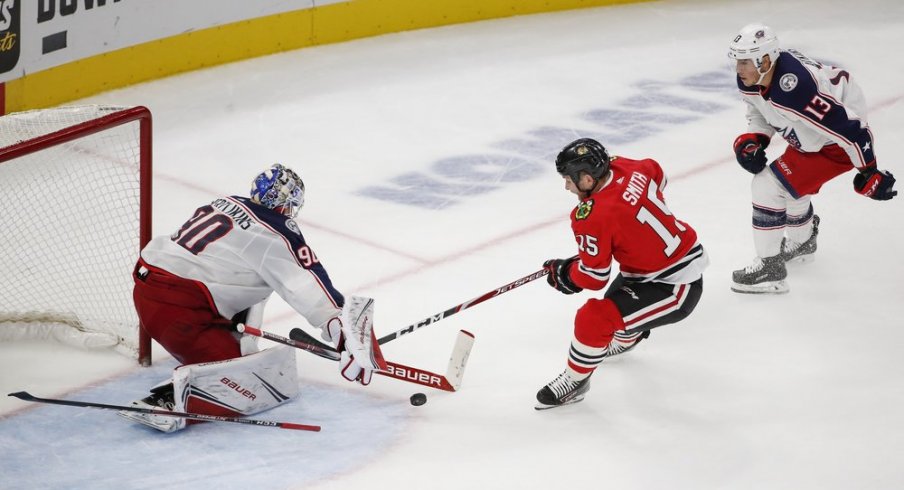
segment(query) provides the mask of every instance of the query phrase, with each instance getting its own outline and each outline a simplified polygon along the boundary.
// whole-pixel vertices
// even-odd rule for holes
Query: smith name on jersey
[[[609,281],[613,258],[618,262],[621,274],[628,280],[642,282],[656,281],[673,284],[684,284],[698,280],[709,261],[694,229],[674,216],[666,206],[662,193],[667,181],[660,165],[652,159],[636,160],[617,157],[610,162],[610,177],[601,189],[580,202],[571,215],[572,227],[579,249],[579,260],[571,271],[571,277],[578,286],[595,290],[602,289]]]

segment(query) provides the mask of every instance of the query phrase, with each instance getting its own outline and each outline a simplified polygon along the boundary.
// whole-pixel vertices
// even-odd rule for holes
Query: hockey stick
[[[290,339],[240,323],[234,326],[238,332],[247,334],[287,345],[310,352],[324,358],[336,361],[340,360],[340,355],[336,350],[329,346],[320,342],[309,336],[308,339]]]
[[[378,374],[408,382],[446,391],[455,392],[460,386],[466,365],[474,340],[473,334],[460,329],[447,368],[446,375],[443,375],[393,362],[387,360],[387,371],[376,371]],[[300,328],[295,328],[290,331],[290,337],[296,341],[334,351],[330,346],[322,343]]]
[[[280,428],[285,429],[319,432],[322,427],[315,425],[309,425],[285,422],[281,422],[202,414],[198,413],[177,412],[129,406],[122,406],[80,401],[44,398],[36,397],[24,391],[7,394],[26,401],[41,403],[53,404],[86,408],[93,408],[109,410],[137,412],[147,414],[215,422],[228,422]]]
[[[387,360],[387,371],[374,371],[381,375],[441,390],[454,392],[458,389],[470,349],[473,342],[473,335],[461,330],[450,360],[450,369],[453,364],[460,366],[457,370],[450,370],[451,377],[392,362]],[[302,329],[296,328],[290,332],[290,339],[275,334],[241,324],[237,324],[236,328],[239,332],[267,339],[271,341],[298,348],[307,351],[324,358],[336,361],[340,360],[340,354],[333,348],[317,340]],[[463,341],[462,336],[466,337]]]
[[[444,311],[379,338],[377,342],[381,345],[396,339],[404,335],[453,315],[459,312],[477,305],[497,296],[542,277],[546,276],[548,272],[545,268],[535,272],[494,290],[460,304],[452,307]]]

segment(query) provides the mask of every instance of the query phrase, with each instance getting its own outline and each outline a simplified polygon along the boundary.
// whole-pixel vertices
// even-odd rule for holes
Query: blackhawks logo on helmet
[[[594,202],[591,198],[590,200],[584,201],[580,203],[575,214],[575,218],[579,220],[587,218],[591,213]]]

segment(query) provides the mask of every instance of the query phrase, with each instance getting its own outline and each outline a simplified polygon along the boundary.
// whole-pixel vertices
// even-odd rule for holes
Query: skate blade
[[[575,398],[561,404],[557,405],[548,405],[540,403],[537,403],[534,408],[538,411],[541,411],[556,408],[562,407],[580,402],[584,399],[584,395]]]
[[[815,261],[815,254],[807,254],[805,255],[801,255],[793,258],[785,263],[787,264],[806,264]]]
[[[779,281],[767,282],[754,285],[746,285],[733,283],[731,287],[732,291],[745,294],[786,294],[791,290],[784,279]]]

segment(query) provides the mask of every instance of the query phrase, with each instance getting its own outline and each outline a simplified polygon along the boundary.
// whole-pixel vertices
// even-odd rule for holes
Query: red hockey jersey
[[[571,215],[572,227],[579,250],[579,261],[574,262],[570,271],[571,279],[580,287],[596,290],[603,288],[609,281],[613,257],[618,262],[620,271],[627,280],[639,282],[657,281],[672,284],[690,283],[700,278],[709,261],[694,229],[674,216],[664,202],[663,191],[667,182],[661,166],[652,159],[637,160],[615,157],[610,165],[611,175],[601,189],[580,202]]]

